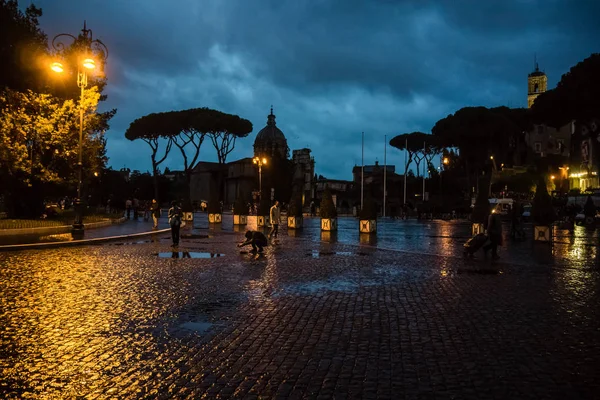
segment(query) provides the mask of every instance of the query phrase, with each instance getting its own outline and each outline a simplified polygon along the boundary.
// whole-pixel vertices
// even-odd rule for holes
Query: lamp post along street
[[[254,157],[253,159],[253,163],[258,165],[259,171],[259,191],[262,197],[262,166],[267,164],[267,160],[266,158]]]
[[[80,94],[80,101],[78,157],[77,197],[74,202],[75,210],[75,220],[73,224],[73,233],[77,233],[82,234],[84,230],[83,217],[82,191],[83,177],[83,136],[84,114],[84,105],[85,89],[88,84],[88,75],[87,70],[94,70],[96,67],[96,63],[93,57],[96,56],[104,63],[108,55],[108,49],[104,43],[97,39],[93,39],[93,35],[91,30],[87,28],[84,20],[84,26],[79,39],[70,34],[64,33],[56,35],[53,39],[52,45],[58,54],[64,56],[66,48],[63,39],[72,41],[71,45],[75,44],[79,41],[83,43],[83,54],[76,54],[77,64],[77,86],[81,89]],[[50,66],[51,70],[57,73],[62,73],[65,68],[61,62],[55,61]]]
[[[362,143],[361,147],[362,151],[361,162],[361,212],[363,208],[364,196],[364,132],[362,132]]]
[[[387,187],[386,183],[387,173],[387,157],[386,159],[387,151],[387,135],[384,135],[384,172],[383,193],[383,216],[385,219],[386,215],[386,203]]]

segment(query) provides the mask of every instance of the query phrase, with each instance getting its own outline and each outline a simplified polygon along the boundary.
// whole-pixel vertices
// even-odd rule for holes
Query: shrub
[[[248,206],[247,204],[241,196],[239,196],[234,203],[233,210],[234,214],[237,215],[248,215]]]
[[[295,195],[291,198],[288,209],[288,213],[287,215],[291,217],[302,217],[302,203],[301,196],[299,195]]]
[[[320,218],[331,219],[337,217],[337,211],[330,191],[327,186],[324,191],[320,206]]]
[[[486,223],[489,213],[490,209],[490,205],[487,194],[489,190],[487,190],[489,183],[487,179],[483,178],[479,180],[479,190],[473,209],[471,213],[471,223]]]
[[[364,201],[363,207],[360,211],[359,216],[360,220],[376,220],[378,212],[376,203],[371,196],[365,196]]]
[[[552,203],[551,198],[547,191],[546,184],[544,177],[540,175],[538,182],[535,195],[533,200],[532,211],[531,210],[533,220],[536,225],[545,226],[552,224],[556,219],[556,215]]]

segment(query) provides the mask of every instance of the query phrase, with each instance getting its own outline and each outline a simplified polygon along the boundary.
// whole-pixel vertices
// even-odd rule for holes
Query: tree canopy
[[[413,132],[398,135],[392,138],[389,143],[392,146],[401,150],[407,149],[410,153],[415,153],[423,150],[424,146],[438,146],[438,138],[426,133],[422,132]]]
[[[0,116],[0,180],[5,184],[0,186],[0,195],[9,205],[9,213],[15,216],[37,216],[45,196],[65,196],[70,183],[72,189],[77,180],[75,175],[79,148],[79,111],[83,108],[83,163],[84,189],[89,175],[102,169],[107,161],[104,133],[108,128],[108,122],[117,110],[97,113],[98,102],[103,99],[101,92],[106,80],[103,76],[97,81],[91,76],[87,87],[82,96],[77,84],[76,74],[64,75],[64,85],[78,89],[60,94],[53,82],[61,82],[48,79],[50,59],[46,34],[39,28],[38,18],[42,15],[41,9],[31,5],[22,13],[16,0],[0,0],[0,105],[2,112]],[[63,46],[61,54],[75,54],[77,41],[69,46]],[[103,83],[97,87],[96,82]]]
[[[179,149],[183,159],[186,176],[189,185],[191,181],[191,172],[198,162],[202,143],[207,134],[211,136],[211,140],[217,151],[219,161],[224,162],[228,154],[232,151],[235,144],[235,138],[247,136],[252,130],[251,122],[238,116],[207,108],[195,108],[184,110],[149,114],[133,121],[125,133],[125,137],[130,140],[142,139],[152,148],[151,158],[155,175],[159,164],[165,160],[173,145]],[[163,156],[157,156],[161,140],[166,140]]]
[[[18,1],[14,0],[0,0],[0,61],[0,87],[7,87],[16,91],[36,90],[40,89],[44,75],[40,73],[43,61],[47,55],[47,37],[40,29],[38,19],[42,14],[42,10],[31,3],[23,13],[19,8]]]
[[[125,134],[127,139],[132,140],[143,138],[173,138],[185,131],[195,131],[203,134],[223,132],[243,137],[248,135],[252,130],[252,126],[251,122],[236,115],[228,114],[207,108],[195,108],[186,110],[156,113],[152,113],[135,120],[130,125]]]
[[[0,94],[0,107],[3,111],[0,115],[0,179],[3,183],[0,194],[4,195],[14,207],[20,204],[19,198],[34,196],[19,189],[22,185],[41,189],[34,195],[38,196],[49,184],[61,185],[65,182],[76,184],[76,170],[79,147],[79,106],[72,100],[63,101],[48,94],[41,94],[30,91],[20,92],[4,89]],[[103,132],[88,131],[87,127],[97,118],[96,109],[100,94],[93,88],[85,92],[82,106],[84,110],[84,125],[83,150],[84,176],[89,176],[92,172],[102,169],[106,162]],[[8,211],[14,214],[35,214],[34,210],[14,209]],[[35,207],[33,199],[28,198],[31,207]],[[42,202],[43,198],[37,198],[39,206]]]
[[[535,120],[556,127],[560,127],[574,119],[589,122],[593,120],[600,120],[600,76],[600,53],[595,53],[572,67],[569,72],[565,73],[555,88],[544,93],[537,97],[532,107],[532,110]]]
[[[420,174],[420,163],[424,158],[428,164],[433,157],[441,152],[443,148],[442,143],[439,138],[427,133],[419,132],[412,132],[398,135],[391,139],[389,143],[392,147],[407,151],[407,156],[405,170],[406,171],[412,162],[415,161],[418,177]]]
[[[513,145],[523,134],[523,129],[513,121],[512,112],[505,107],[489,109],[485,107],[466,107],[438,121],[432,129],[433,135],[439,137],[440,141],[449,147],[458,147],[461,157],[473,168],[481,169],[488,161],[491,155],[501,162],[512,162],[510,153],[510,149]],[[516,111],[514,115],[516,121],[517,115]],[[518,115],[522,119],[520,111]],[[525,122],[518,120],[521,124]]]

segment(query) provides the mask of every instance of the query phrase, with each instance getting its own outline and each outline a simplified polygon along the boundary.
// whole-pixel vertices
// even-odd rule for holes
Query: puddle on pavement
[[[495,269],[462,269],[458,268],[456,272],[458,274],[480,275],[498,275],[503,274],[503,271]]]
[[[221,253],[197,252],[190,252],[183,251],[179,252],[168,252],[154,253],[160,258],[198,258],[202,259],[217,258],[224,257],[225,255]]]
[[[334,252],[330,251],[324,251],[312,250],[311,254],[307,254],[308,256],[312,256],[312,258],[318,258],[322,256],[330,256],[334,255],[343,256],[352,256],[354,253],[347,251]],[[364,253],[358,253],[358,255],[367,255]]]
[[[282,295],[309,295],[327,291],[348,292],[355,292],[360,287],[359,283],[349,278],[343,277],[315,281],[307,282],[302,282],[283,286],[278,292],[274,293],[273,297],[278,297]]]
[[[210,237],[206,234],[183,234],[182,233],[181,238],[194,239],[205,239]]]
[[[207,332],[213,325],[213,324],[208,322],[194,321],[189,321],[180,325],[180,328],[202,334]]]

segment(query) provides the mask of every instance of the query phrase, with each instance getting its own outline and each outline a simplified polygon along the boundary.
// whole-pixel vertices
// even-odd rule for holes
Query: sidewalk
[[[38,235],[0,235],[0,250],[22,249],[34,247],[24,245],[43,244],[54,245],[82,243],[81,244],[97,242],[103,239],[108,240],[157,233],[165,233],[169,228],[166,217],[159,220],[159,226],[158,230],[152,230],[152,221],[134,220],[126,220],[121,223],[113,224],[109,226],[85,230],[83,238],[79,239],[74,239],[71,233],[48,234]]]

